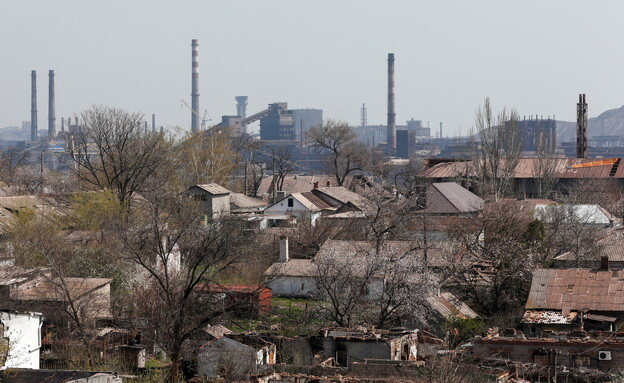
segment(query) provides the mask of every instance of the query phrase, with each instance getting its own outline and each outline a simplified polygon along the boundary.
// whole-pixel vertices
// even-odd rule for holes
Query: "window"
[[[286,206],[290,207],[294,207],[294,202],[293,198],[289,198],[288,201],[288,205]]]

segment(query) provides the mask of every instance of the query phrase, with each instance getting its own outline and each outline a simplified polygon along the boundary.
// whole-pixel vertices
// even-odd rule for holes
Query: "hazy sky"
[[[39,127],[47,126],[47,70],[55,69],[57,121],[99,103],[157,116],[157,125],[190,127],[190,111],[179,100],[190,102],[191,38],[200,39],[200,104],[216,124],[222,114],[235,114],[235,95],[249,95],[248,115],[263,109],[271,102],[286,101],[291,108],[323,108],[325,117],[359,124],[361,103],[367,103],[369,124],[386,124],[387,52],[395,52],[397,123],[413,118],[428,121],[436,128],[441,120],[449,136],[468,129],[473,123],[475,110],[485,96],[490,96],[495,106],[515,107],[521,115],[556,115],[557,119],[574,120],[578,93],[587,93],[590,116],[624,104],[624,1],[525,0],[521,1],[480,0],[432,1],[401,0],[323,0],[307,1],[285,0],[118,1],[58,0],[52,1],[0,0],[0,46],[3,54],[0,75],[0,128],[30,119],[30,70],[38,70]]]

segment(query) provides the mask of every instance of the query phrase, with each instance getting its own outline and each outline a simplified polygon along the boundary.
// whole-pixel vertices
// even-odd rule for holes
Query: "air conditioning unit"
[[[598,359],[601,360],[607,360],[607,361],[612,359],[611,352],[612,351],[599,351],[598,354]]]

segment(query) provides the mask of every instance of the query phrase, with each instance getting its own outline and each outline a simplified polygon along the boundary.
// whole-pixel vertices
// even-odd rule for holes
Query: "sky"
[[[109,0],[105,1],[85,0],[0,0],[0,48],[3,54],[0,75],[0,127],[18,125],[30,119],[30,71],[37,70],[39,126],[47,127],[48,70],[55,69],[57,122],[95,105],[107,105],[145,114],[148,121],[155,112],[158,125],[190,129],[190,111],[180,100],[190,103],[191,73],[191,39],[199,39],[201,115],[205,109],[214,124],[220,122],[221,115],[235,114],[235,96],[249,95],[248,116],[277,101],[288,102],[289,108],[316,108],[324,110],[324,117],[359,125],[361,104],[366,103],[369,124],[385,124],[387,108],[387,53],[395,53],[397,124],[413,118],[437,128],[442,121],[446,136],[467,133],[473,124],[475,111],[487,95],[496,109],[515,108],[520,115],[555,115],[558,120],[575,121],[578,93],[586,93],[590,116],[624,105],[624,1],[531,0],[519,1],[481,0],[322,0],[308,1],[286,0]]]

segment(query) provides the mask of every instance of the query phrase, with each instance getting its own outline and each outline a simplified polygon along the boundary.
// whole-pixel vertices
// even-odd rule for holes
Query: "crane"
[[[200,116],[198,112],[194,111],[190,105],[183,99],[181,99],[182,104],[186,106],[197,118],[201,120],[201,130],[205,130],[206,124],[206,122],[212,121],[210,117],[206,118],[207,116],[207,111],[205,108],[203,116]]]

